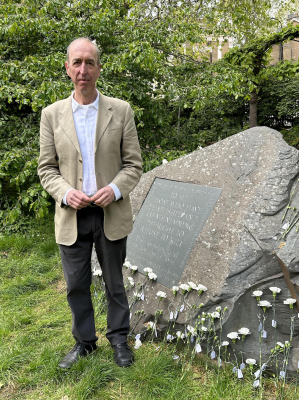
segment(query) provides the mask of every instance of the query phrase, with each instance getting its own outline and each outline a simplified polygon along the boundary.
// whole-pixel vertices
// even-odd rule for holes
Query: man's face
[[[67,73],[72,80],[74,84],[76,90],[85,95],[90,94],[94,91],[96,82],[100,74],[101,65],[97,65],[97,53],[95,47],[90,43],[84,40],[81,40],[74,43],[71,47],[69,53],[69,61],[65,63]]]

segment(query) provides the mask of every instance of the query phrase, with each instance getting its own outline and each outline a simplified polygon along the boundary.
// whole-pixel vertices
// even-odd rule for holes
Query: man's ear
[[[98,69],[98,78],[100,76],[101,66],[101,65],[100,63],[97,67]]]
[[[67,74],[70,76],[69,73],[69,68],[68,63],[69,62],[65,61],[65,66]]]

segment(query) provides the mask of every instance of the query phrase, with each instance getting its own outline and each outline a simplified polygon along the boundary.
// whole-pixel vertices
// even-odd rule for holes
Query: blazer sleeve
[[[140,148],[135,124],[132,110],[130,105],[127,103],[127,108],[124,123],[122,139],[121,154],[122,168],[113,180],[112,182],[117,186],[120,191],[123,198],[126,198],[129,194],[135,187],[139,181],[142,174],[142,161]]]
[[[43,110],[41,115],[40,132],[40,154],[38,162],[38,167],[37,171],[40,178],[41,183],[44,188],[54,199],[61,207],[65,206],[62,201],[63,198],[67,190],[73,188],[70,184],[66,182],[64,178],[60,175],[59,164],[55,144],[53,129],[46,115],[46,110]]]

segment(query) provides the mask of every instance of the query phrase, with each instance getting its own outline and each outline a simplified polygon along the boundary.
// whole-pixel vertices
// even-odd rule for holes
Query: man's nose
[[[80,72],[81,74],[85,74],[87,71],[87,66],[84,61],[83,61],[80,66]]]

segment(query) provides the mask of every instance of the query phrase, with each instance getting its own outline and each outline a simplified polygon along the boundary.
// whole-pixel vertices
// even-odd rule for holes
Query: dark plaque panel
[[[144,267],[150,267],[158,277],[157,281],[169,288],[178,284],[186,265],[197,238],[214,208],[222,189],[163,179],[156,178],[144,202],[134,223],[133,232],[128,236],[127,258],[132,265],[138,266],[138,271],[143,273]]]

